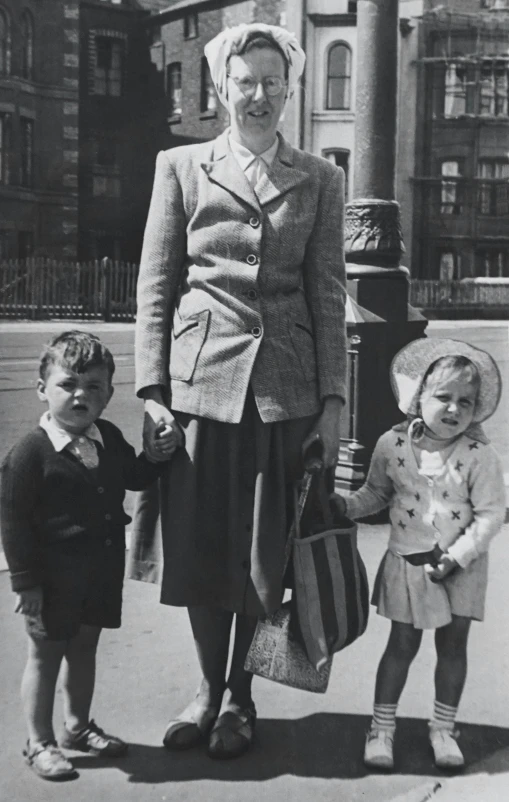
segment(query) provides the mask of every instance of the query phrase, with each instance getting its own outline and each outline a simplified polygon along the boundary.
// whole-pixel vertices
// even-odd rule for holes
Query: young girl
[[[373,768],[392,769],[396,710],[411,663],[418,651],[424,629],[434,629],[437,655],[434,709],[429,731],[436,766],[443,768],[461,767],[465,761],[456,740],[455,719],[466,677],[468,634],[471,620],[483,620],[488,564],[487,551],[490,541],[502,526],[505,515],[505,493],[501,463],[479,424],[493,414],[500,399],[501,381],[497,365],[487,353],[460,341],[431,339],[412,342],[397,354],[391,367],[391,382],[400,408],[408,419],[384,434],[377,443],[365,485],[346,499],[334,496],[341,512],[356,520],[389,507],[391,523],[389,545],[376,576],[372,602],[380,614],[392,620],[390,636],[377,672],[373,719],[365,746],[364,763]]]

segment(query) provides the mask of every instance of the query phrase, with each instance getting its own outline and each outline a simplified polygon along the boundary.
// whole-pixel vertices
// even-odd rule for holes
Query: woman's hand
[[[16,594],[16,599],[15,612],[19,612],[25,615],[32,616],[36,616],[40,614],[42,610],[43,595],[41,586],[37,586],[37,587],[24,590]]]
[[[314,442],[319,441],[323,447],[323,460],[325,469],[335,467],[338,457],[340,441],[340,415],[344,403],[342,398],[338,396],[328,396],[324,401],[324,405],[323,410],[318,420],[305,440],[302,447],[303,455]]]
[[[143,446],[148,459],[153,462],[160,462],[168,460],[173,454],[177,447],[182,446],[184,442],[184,436],[181,428],[164,402],[160,388],[147,388],[145,395],[145,411],[143,429]]]

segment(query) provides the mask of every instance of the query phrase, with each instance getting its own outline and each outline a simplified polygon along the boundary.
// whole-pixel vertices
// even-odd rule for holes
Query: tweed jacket
[[[331,394],[345,397],[346,349],[345,316],[346,289],[343,238],[344,172],[328,161],[292,148],[282,137],[273,164],[254,191],[230,149],[227,131],[212,142],[175,148],[158,154],[153,191],[144,239],[138,284],[136,338],[136,384],[138,395],[148,385],[162,385],[166,390],[169,405],[175,410],[230,423],[240,422],[248,387],[252,386],[261,418],[265,423],[318,413],[323,398]]]

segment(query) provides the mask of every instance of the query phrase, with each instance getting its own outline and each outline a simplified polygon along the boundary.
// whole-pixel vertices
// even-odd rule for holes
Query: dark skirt
[[[312,416],[289,421],[262,423],[254,397],[250,391],[240,424],[229,424],[178,412],[173,413],[186,434],[185,448],[178,450],[156,488],[141,494],[136,509],[132,535],[130,576],[138,579],[161,580],[161,603],[179,606],[203,605],[219,607],[237,613],[256,615],[274,611],[280,605],[283,591],[284,550],[292,512],[292,484],[303,475],[301,446],[316,418]],[[160,557],[153,537],[158,524],[153,501],[159,494],[163,565],[160,573]]]

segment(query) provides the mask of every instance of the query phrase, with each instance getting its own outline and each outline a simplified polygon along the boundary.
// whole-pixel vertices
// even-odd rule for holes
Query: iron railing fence
[[[108,259],[77,263],[38,258],[22,260],[9,260],[0,262],[0,316],[6,318],[44,319],[53,318],[97,319],[109,321],[129,321],[135,319],[136,305],[135,297],[138,268],[136,264],[113,261]]]
[[[37,320],[54,318],[95,319],[109,321],[134,321],[136,313],[136,287],[139,265],[106,259],[80,263],[64,262],[48,259],[37,258],[24,260],[9,260],[0,262],[0,317]],[[445,313],[449,310],[456,315],[461,312],[482,314],[484,309],[488,314],[496,311],[509,318],[509,278],[479,278],[450,281],[412,279],[410,285],[410,304],[420,309]]]

